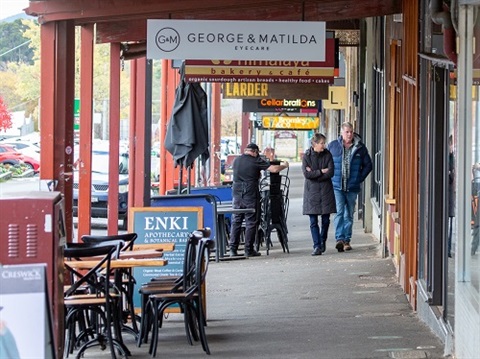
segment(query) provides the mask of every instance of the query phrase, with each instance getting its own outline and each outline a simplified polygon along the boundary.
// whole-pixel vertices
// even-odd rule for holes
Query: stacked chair
[[[76,358],[81,358],[86,349],[99,344],[104,351],[109,346],[112,358],[116,359],[116,351],[124,357],[130,354],[122,341],[120,324],[121,320],[118,309],[121,297],[120,291],[110,279],[111,270],[110,265],[113,257],[114,259],[124,244],[123,240],[116,243],[106,242],[102,244],[72,243],[67,244],[64,249],[64,255],[66,259],[80,261],[94,261],[93,265],[81,267],[65,264],[66,275],[70,278],[70,285],[65,286],[64,293],[65,317],[65,342],[64,357],[68,357],[74,350],[78,350]]]
[[[126,331],[135,336],[138,334],[137,318],[136,318],[133,300],[135,283],[136,283],[131,269],[124,268],[118,269],[114,272],[116,283],[122,283],[118,286],[122,296],[122,304],[121,308],[122,322],[122,330]],[[120,251],[131,251],[138,236],[137,233],[132,232],[132,233],[119,234],[115,235],[83,235],[81,239],[83,243],[94,244],[102,244],[109,243],[117,245],[120,245]],[[130,320],[132,327],[125,325]]]
[[[288,175],[272,174],[268,174],[262,178],[259,184],[260,196],[259,227],[257,233],[255,244],[255,250],[259,251],[261,246],[265,245],[267,256],[270,249],[273,245],[271,238],[271,233],[274,229],[284,252],[289,252],[288,243],[288,236],[287,219],[289,203],[289,198],[288,200],[290,181]]]
[[[205,352],[210,354],[205,331],[206,321],[204,306],[203,287],[207,273],[210,253],[215,246],[214,240],[210,238],[211,232],[209,228],[204,228],[192,232],[188,238],[184,254],[183,275],[176,277],[162,277],[154,278],[139,289],[142,299],[140,332],[138,338],[138,346],[147,342],[149,332],[152,331],[152,336],[149,351],[152,357],[156,356],[159,332],[162,327],[165,311],[175,305],[179,307],[184,316],[184,325],[188,343],[192,346],[194,341],[200,341]]]

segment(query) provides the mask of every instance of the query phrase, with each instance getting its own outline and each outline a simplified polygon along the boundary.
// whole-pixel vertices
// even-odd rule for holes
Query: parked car
[[[223,184],[229,184],[233,182],[233,162],[235,158],[240,156],[240,154],[229,154],[226,159],[224,165],[224,171],[222,181]]]
[[[14,140],[7,139],[2,141],[1,140],[0,144],[3,144],[8,145],[14,147],[17,151],[38,161],[40,161],[40,146],[36,143],[28,141]]]
[[[92,178],[91,201],[91,217],[96,218],[107,218],[107,211],[109,184],[109,152],[104,150],[94,150],[92,152]],[[121,152],[119,159],[119,177],[118,200],[118,215],[120,220],[122,220],[122,229],[126,229],[128,221],[127,219],[128,211],[128,152]],[[78,216],[79,175],[77,167],[74,172],[73,197],[73,215]]]
[[[12,157],[11,154],[7,153],[0,153],[0,164],[5,165],[13,166],[16,165],[23,163],[23,160],[21,160],[17,157]]]
[[[12,146],[2,143],[0,146],[0,163],[14,165],[21,163],[25,164],[25,165],[31,169],[36,173],[38,173],[40,169],[40,162],[32,157],[24,155],[18,151]]]
[[[226,161],[228,156],[231,155],[239,154],[240,152],[240,145],[238,141],[238,139],[222,138],[221,141],[220,145],[221,145],[220,151],[221,167],[221,174],[225,176],[226,166]]]

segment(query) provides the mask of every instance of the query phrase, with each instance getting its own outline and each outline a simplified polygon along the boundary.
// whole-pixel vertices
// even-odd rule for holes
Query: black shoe
[[[350,244],[350,242],[345,242],[344,245],[344,250],[347,251],[352,250],[352,248]]]
[[[321,253],[324,253],[326,250],[326,246],[325,241],[322,241],[321,246],[320,244],[320,249]]]
[[[322,253],[321,248],[317,247],[315,247],[313,252],[310,254],[313,256],[321,255]]]
[[[252,251],[245,251],[245,257],[256,257],[261,256],[261,253],[258,252],[254,250],[250,250]]]
[[[230,257],[233,257],[238,256],[237,250],[235,249],[230,249]]]
[[[336,246],[335,246],[339,253],[340,252],[344,252],[344,241],[342,240],[338,240],[336,244]]]

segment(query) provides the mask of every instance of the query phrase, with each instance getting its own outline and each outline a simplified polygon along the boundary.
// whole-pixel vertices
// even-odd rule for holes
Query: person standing
[[[259,148],[254,142],[247,145],[243,154],[235,159],[232,166],[233,170],[233,184],[232,188],[233,204],[233,209],[255,208],[258,212],[260,199],[259,182],[261,171],[267,170],[276,174],[289,166],[287,160],[283,164],[275,165],[271,165],[269,161],[259,157]],[[237,252],[240,240],[243,220],[245,219],[245,256],[250,257],[258,256],[262,255],[253,249],[258,225],[258,218],[257,213],[248,213],[246,214],[233,214],[230,237],[230,257],[237,256]]]
[[[320,133],[315,133],[311,140],[311,147],[305,151],[302,161],[302,169],[305,179],[304,183],[303,204],[303,215],[308,215],[310,220],[310,229],[313,241],[313,249],[312,256],[321,255],[325,250],[325,244],[330,223],[330,214],[336,212],[336,205],[332,182],[332,177],[334,173],[334,167],[332,155],[326,148],[326,137]],[[321,217],[321,230],[320,230],[318,218],[319,214]]]
[[[357,197],[361,189],[361,185],[365,179],[372,170],[372,161],[367,149],[361,140],[360,136],[353,131],[353,125],[349,122],[344,122],[341,127],[341,134],[338,139],[334,140],[329,143],[328,148],[333,157],[334,167],[334,174],[332,179],[336,203],[337,212],[334,218],[336,249],[340,252],[351,250],[352,248],[350,243],[352,234],[353,218]]]

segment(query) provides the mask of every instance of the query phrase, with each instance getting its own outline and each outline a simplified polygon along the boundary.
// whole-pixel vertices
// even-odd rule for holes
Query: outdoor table
[[[163,266],[167,265],[167,260],[161,259],[153,259],[119,259],[111,261],[111,269],[127,268],[142,267]],[[72,268],[81,269],[89,269],[93,267],[98,262],[93,260],[83,261],[74,261],[64,261],[64,263]]]
[[[156,254],[157,258],[146,257],[140,258],[134,258],[138,255],[132,253],[130,256],[126,255],[124,259],[112,259],[110,265],[111,269],[127,268],[142,267],[147,267],[164,266],[168,264],[168,261],[164,259],[161,259],[163,253],[157,251]],[[99,261],[91,260],[82,261],[74,260],[68,260],[63,262],[72,268],[81,269],[89,269],[93,267]],[[143,253],[142,256],[146,256]]]
[[[218,233],[216,239],[216,244],[215,259],[217,263],[221,259],[225,260],[225,251],[227,244],[227,237],[228,237],[226,224],[225,217],[228,214],[238,214],[255,213],[255,208],[236,209],[230,204],[226,205],[217,205],[217,213],[218,229]],[[244,258],[246,257],[240,256],[237,258]]]
[[[123,259],[140,259],[159,258],[163,257],[164,251],[163,249],[145,249],[141,248],[143,249],[133,250],[121,251],[118,259],[122,260]]]
[[[134,244],[133,249],[133,251],[151,249],[156,250],[160,250],[165,252],[168,251],[173,251],[175,248],[175,243],[145,243],[141,244]]]
[[[159,249],[149,248],[150,249],[129,250],[125,251],[121,251],[118,255],[119,258],[110,260],[112,261],[112,262],[116,260],[137,259],[144,259],[159,258],[163,257],[163,253],[164,251],[163,249]],[[93,263],[93,259],[97,259],[97,257],[91,257]],[[85,262],[89,262],[87,261],[82,261]]]

